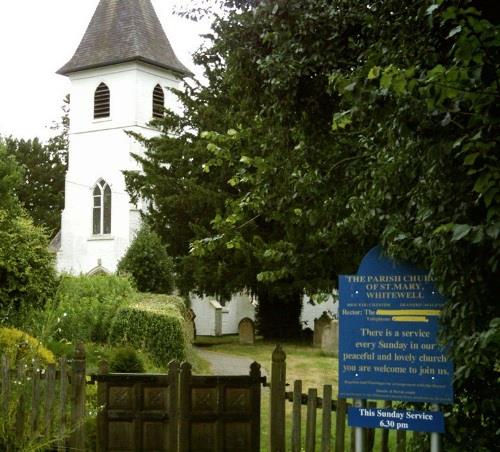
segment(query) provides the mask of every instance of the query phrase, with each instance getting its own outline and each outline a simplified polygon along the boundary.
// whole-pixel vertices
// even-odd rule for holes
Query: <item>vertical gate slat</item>
[[[45,405],[45,423],[44,428],[46,436],[50,437],[52,432],[52,428],[54,416],[55,385],[56,368],[55,364],[50,364],[47,366],[46,377],[46,382]]]
[[[170,362],[168,366],[169,394],[168,431],[169,436],[168,441],[169,450],[176,451],[178,450],[178,430],[177,428],[179,419],[178,412],[178,404],[179,406],[178,395],[179,365],[176,360]]]
[[[337,402],[336,428],[336,434],[335,445],[336,443],[335,452],[345,452],[345,427],[346,419],[347,403],[346,399],[338,399]]]
[[[382,436],[381,441],[381,452],[389,452],[389,430],[387,429],[382,429],[381,436]],[[392,406],[392,401],[385,401],[384,404],[384,408],[391,408]]]
[[[23,391],[21,391],[18,404],[16,415],[16,437],[20,439],[24,437],[25,429],[25,395]],[[25,386],[24,382],[25,378],[25,368],[23,364],[19,363],[17,365],[17,375],[16,377],[20,383],[19,387],[22,388]]]
[[[311,387],[308,391],[307,418],[306,429],[306,452],[315,452],[316,428],[316,420],[317,398],[317,389]]]
[[[189,422],[190,403],[191,391],[191,364],[184,362],[181,364],[180,379],[180,401],[179,399],[180,407],[179,438],[179,452],[189,452],[190,448],[189,433],[190,435]]]
[[[331,412],[332,390],[332,385],[324,385],[323,389],[322,416],[322,435],[321,452],[330,452],[331,432]]]
[[[8,413],[9,409],[10,395],[10,371],[8,359],[6,355],[2,355],[1,367],[2,391],[2,408],[4,413]]]
[[[293,401],[292,425],[291,452],[301,452],[301,422],[302,400],[302,380],[297,380],[294,382]]]
[[[66,450],[65,443],[65,439],[67,428],[66,421],[67,423],[66,414],[67,386],[66,359],[67,358],[63,357],[59,361],[60,371],[59,378],[60,376],[59,391],[60,391],[59,398],[59,427],[57,447],[58,452],[62,452]]]
[[[398,430],[396,435],[397,439],[396,450],[398,452],[405,452],[406,450],[406,431],[402,430]]]
[[[106,429],[108,396],[108,384],[104,381],[99,381],[97,384],[97,400],[99,408],[97,416],[97,452],[105,452],[107,443],[107,433]],[[99,375],[107,375],[109,372],[109,363],[105,360],[101,360],[99,363]]]
[[[76,345],[71,378],[72,392],[71,439],[71,446],[72,450],[80,451],[84,451],[84,426],[83,424],[85,409],[86,377],[86,361],[84,345],[81,342]]]
[[[35,360],[33,363],[32,372],[32,389],[31,412],[31,437],[34,437],[38,429],[40,410],[40,375],[39,362]]]

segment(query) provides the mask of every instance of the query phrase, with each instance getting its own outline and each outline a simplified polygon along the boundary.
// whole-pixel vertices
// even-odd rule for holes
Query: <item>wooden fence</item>
[[[323,398],[318,397],[318,390],[314,388],[309,388],[307,393],[303,393],[302,380],[296,380],[293,384],[293,391],[286,391],[286,354],[279,345],[272,354],[272,365],[270,389],[270,431],[269,446],[270,452],[299,452],[303,450],[307,452],[346,452],[346,434],[350,434],[350,451],[354,451],[354,430],[346,426],[347,420],[347,410],[350,405],[345,399],[332,400],[332,385],[323,385]],[[292,402],[292,428],[289,445],[286,442],[285,428],[286,422],[286,401]],[[377,434],[381,435],[380,446],[376,451],[389,452],[389,430],[377,429]],[[404,452],[406,448],[406,431],[396,431],[395,452]],[[374,451],[376,429],[365,429],[367,447],[365,452],[370,452]],[[302,442],[302,408],[303,404],[307,406],[305,422],[305,438]],[[316,444],[318,418],[320,418],[320,444]],[[332,412],[336,413],[334,433],[332,426]],[[383,403],[386,408],[392,406],[392,402],[388,401]],[[375,407],[377,402],[369,402],[368,407]]]
[[[52,449],[59,451],[85,451],[85,434],[84,430],[86,385],[86,364],[84,347],[79,343],[71,360],[61,359],[57,365],[50,365],[41,370],[35,363],[30,369],[22,365],[13,370],[4,355],[1,359],[0,368],[1,391],[0,408],[3,414],[8,413],[13,421],[9,424],[12,436],[18,438],[38,438],[50,439]],[[318,397],[318,390],[312,387],[304,393],[301,379],[293,382],[293,390],[287,392],[286,373],[286,355],[279,345],[273,353],[270,383],[270,413],[269,452],[301,451],[346,452],[346,437],[350,436],[350,451],[354,450],[353,430],[346,426],[348,402],[344,399],[332,400],[332,385],[323,386],[322,397]],[[367,452],[374,451],[375,435],[380,435],[380,446],[376,451],[389,452],[389,435],[396,435],[394,443],[396,452],[404,452],[406,448],[406,431],[392,432],[380,429],[374,430],[366,429]],[[212,391],[221,384],[226,385],[222,377],[191,377],[189,365],[184,364],[182,378],[191,382],[189,388],[195,383],[212,390],[211,378],[215,378]],[[287,402],[291,402],[291,435],[287,444],[285,432]],[[251,380],[258,383],[260,376],[255,363]],[[108,398],[98,389],[99,403],[105,406]],[[316,445],[317,425],[320,421],[319,443]],[[180,418],[187,422],[190,418],[185,412]],[[307,406],[305,420],[301,409],[303,405]],[[385,407],[390,407],[392,402],[385,402]],[[369,406],[374,407],[376,402],[369,402]],[[223,400],[218,394],[214,400]],[[241,396],[239,392],[233,391],[236,396]],[[306,438],[301,438],[304,429]],[[98,430],[103,426],[98,422]],[[185,393],[181,398],[188,399]],[[256,435],[257,427],[252,434]]]
[[[29,367],[25,364],[18,364],[14,370],[4,354],[1,359],[1,408],[6,430],[3,434],[11,438],[15,438],[17,443],[28,442],[38,439],[54,450],[65,451],[68,446],[73,450],[85,451],[84,440],[85,392],[86,378],[85,353],[83,345],[78,344],[70,364],[65,358],[61,358],[57,364],[51,364],[43,368],[35,361]]]

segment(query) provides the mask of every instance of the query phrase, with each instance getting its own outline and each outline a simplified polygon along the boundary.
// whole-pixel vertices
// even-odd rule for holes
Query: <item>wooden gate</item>
[[[253,363],[248,376],[192,376],[189,363],[183,363],[180,372],[178,363],[172,362],[169,366],[168,374],[109,374],[105,366],[101,367],[100,374],[91,378],[98,383],[98,402],[101,408],[98,418],[98,450],[102,452],[131,452],[136,451],[153,452],[258,452],[260,448],[260,389],[262,381],[259,364]]]

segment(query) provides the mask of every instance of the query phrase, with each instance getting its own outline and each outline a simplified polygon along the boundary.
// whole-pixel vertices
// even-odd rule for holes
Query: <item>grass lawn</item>
[[[337,378],[338,362],[337,358],[324,356],[320,350],[307,345],[292,343],[286,343],[281,345],[287,355],[286,362],[287,366],[286,371],[287,381],[293,389],[293,381],[302,379],[303,392],[307,392],[307,388],[318,388],[319,396],[321,396],[323,384],[332,384],[334,393],[336,396],[338,383]],[[260,363],[270,377],[272,359],[272,353],[275,348],[276,344],[258,339],[255,345],[240,345],[237,336],[209,337],[202,336],[197,338],[195,345],[205,347],[210,351],[230,354],[247,357]]]

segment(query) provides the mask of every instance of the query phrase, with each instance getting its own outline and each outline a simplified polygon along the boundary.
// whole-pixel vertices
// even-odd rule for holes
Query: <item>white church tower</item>
[[[129,246],[140,223],[140,213],[137,206],[132,205],[125,189],[123,170],[137,169],[137,165],[130,153],[141,153],[140,145],[127,135],[126,131],[136,132],[149,137],[157,132],[147,125],[154,117],[161,116],[167,98],[171,100],[167,88],[177,87],[182,78],[191,73],[176,57],[155,12],[150,0],[101,0],[80,44],[71,60],[57,72],[70,78],[71,86],[69,165],[66,176],[65,197],[59,248],[57,254],[58,271],[76,274],[93,274],[99,272],[114,272],[118,262]]]

